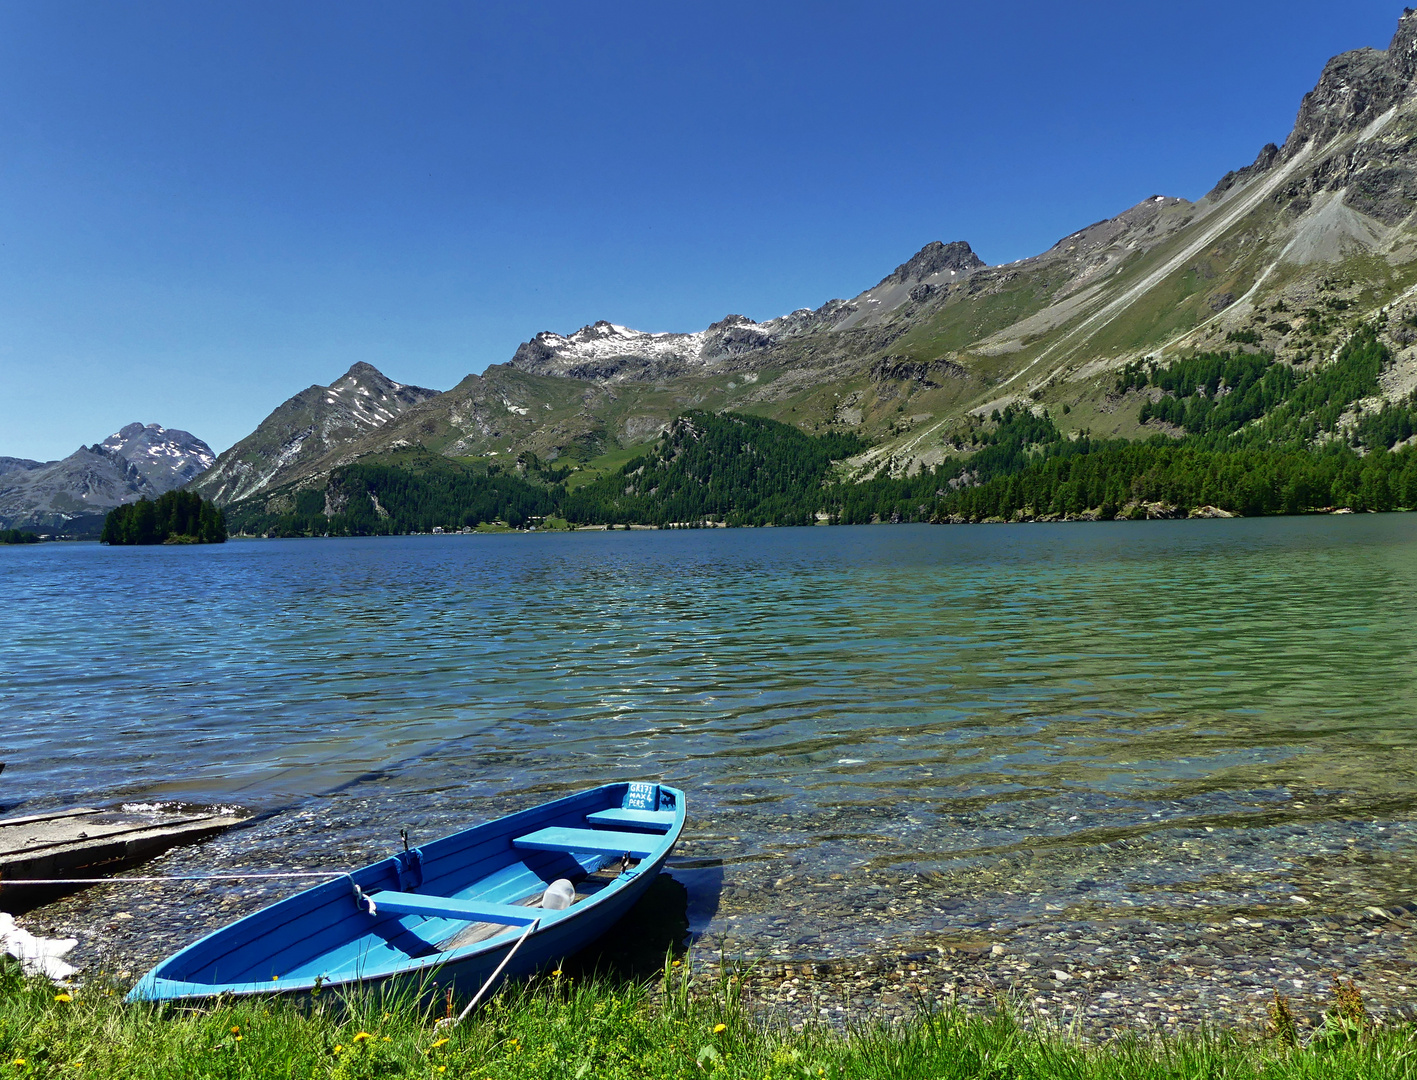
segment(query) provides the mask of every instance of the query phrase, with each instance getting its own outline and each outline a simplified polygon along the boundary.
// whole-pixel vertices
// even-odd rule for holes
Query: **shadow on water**
[[[579,978],[594,976],[615,981],[641,982],[654,977],[662,971],[667,955],[681,956],[691,943],[690,920],[691,894],[685,884],[662,872],[635,906],[597,941],[563,963],[562,968],[567,975]]]
[[[688,890],[687,914],[691,943],[696,942],[706,932],[711,921],[717,913],[724,883],[724,869],[721,859],[675,858],[671,856],[667,863],[667,872]]]

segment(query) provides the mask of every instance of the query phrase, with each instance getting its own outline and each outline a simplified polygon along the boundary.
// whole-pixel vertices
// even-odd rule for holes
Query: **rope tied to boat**
[[[371,916],[377,916],[378,912],[376,903],[372,896],[366,893],[350,875],[346,875],[350,880],[356,906],[365,911]]]

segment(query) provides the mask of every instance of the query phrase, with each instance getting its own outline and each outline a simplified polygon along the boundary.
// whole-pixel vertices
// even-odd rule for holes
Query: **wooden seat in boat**
[[[616,826],[643,829],[663,833],[672,828],[675,820],[675,812],[671,810],[643,810],[616,808],[586,814],[586,821],[592,825],[601,826]]]
[[[381,890],[369,895],[378,912],[454,919],[514,926],[525,926],[547,914],[542,908],[475,900],[468,900],[388,890]]]
[[[626,854],[638,859],[648,858],[660,845],[661,841],[651,834],[561,827],[549,827],[512,839],[514,849],[614,856]]]

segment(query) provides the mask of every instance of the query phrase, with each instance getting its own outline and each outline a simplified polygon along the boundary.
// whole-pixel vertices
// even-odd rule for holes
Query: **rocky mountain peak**
[[[358,389],[363,388],[384,395],[393,393],[404,388],[402,384],[398,383],[387,376],[375,366],[366,362],[361,361],[353,364],[344,375],[329,385],[328,390]]]
[[[286,400],[270,414],[252,434],[223,453],[206,473],[191,486],[193,490],[224,505],[281,482],[353,443],[417,405],[439,395],[438,391],[395,382],[371,364],[357,361],[344,375],[327,386],[314,385]]]
[[[1417,9],[1405,8],[1393,38],[1387,50],[1390,62],[1398,73],[1410,81],[1417,72]]]
[[[902,264],[881,283],[909,284],[943,272],[966,273],[985,267],[986,263],[975,254],[966,241],[955,241],[948,244],[938,241],[934,241],[927,244],[907,262]]]
[[[1339,135],[1359,131],[1409,95],[1417,68],[1417,12],[1410,8],[1405,10],[1387,50],[1365,48],[1338,54],[1327,63],[1316,86],[1303,98],[1294,127],[1283,149],[1284,157],[1291,157],[1310,141],[1321,144]]]
[[[709,325],[708,332],[724,330],[734,327],[753,326],[759,325],[749,317],[739,314],[729,314],[722,319]]]
[[[610,322],[606,320],[599,320],[593,324],[583,327],[572,334],[567,340],[579,344],[615,338],[637,336],[637,332]]]
[[[372,364],[362,361],[353,363],[342,378],[347,379],[351,378],[360,379],[371,378],[386,379],[382,372]]]
[[[184,485],[211,467],[216,455],[204,441],[181,429],[167,429],[155,423],[145,425],[135,422],[125,426],[91,449],[93,453],[105,454],[117,462],[132,468],[154,492],[161,493]]]
[[[703,335],[701,355],[706,360],[716,360],[732,356],[736,356],[766,348],[774,342],[773,333],[747,316],[732,314],[710,325]]]

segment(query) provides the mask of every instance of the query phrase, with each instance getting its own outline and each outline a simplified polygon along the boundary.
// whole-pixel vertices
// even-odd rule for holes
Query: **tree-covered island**
[[[190,492],[170,490],[154,501],[144,497],[136,502],[120,506],[109,512],[104,521],[101,542],[112,545],[134,545],[224,543],[227,538],[226,514],[212,503]]]

